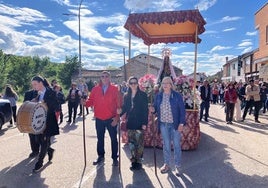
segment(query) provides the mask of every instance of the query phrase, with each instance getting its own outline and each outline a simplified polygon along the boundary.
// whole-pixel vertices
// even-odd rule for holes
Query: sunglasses
[[[102,75],[101,78],[108,78],[110,76],[106,75]]]
[[[136,82],[130,82],[129,85],[136,85],[138,83]]]

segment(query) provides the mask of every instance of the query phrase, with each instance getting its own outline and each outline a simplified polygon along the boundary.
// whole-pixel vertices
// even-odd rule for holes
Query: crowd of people
[[[48,160],[52,161],[54,150],[51,146],[51,138],[59,133],[59,126],[63,121],[62,104],[68,102],[68,117],[67,124],[71,123],[75,124],[77,116],[83,115],[83,108],[89,114],[88,108],[91,107],[94,113],[95,126],[97,137],[97,157],[92,165],[97,165],[105,161],[105,148],[104,141],[106,129],[108,130],[111,142],[111,157],[113,162],[113,166],[119,166],[118,155],[118,141],[117,134],[120,117],[126,117],[126,125],[128,136],[128,140],[130,151],[130,171],[138,170],[142,169],[142,165],[144,146],[144,131],[147,127],[149,114],[153,114],[158,117],[157,125],[163,139],[163,165],[160,169],[160,173],[167,173],[172,169],[171,164],[171,149],[173,146],[174,152],[174,159],[176,175],[179,176],[181,171],[181,147],[180,143],[181,135],[185,121],[185,108],[182,95],[175,90],[171,77],[165,77],[161,80],[160,85],[155,85],[154,90],[154,102],[148,105],[148,97],[146,93],[140,89],[137,77],[131,77],[120,85],[116,85],[112,84],[110,72],[104,70],[100,76],[100,81],[95,83],[90,93],[84,80],[80,80],[72,83],[66,97],[63,93],[61,86],[53,79],[50,85],[47,80],[39,76],[33,77],[31,81],[32,89],[26,92],[24,96],[24,101],[44,102],[48,107],[47,116],[47,125],[45,131],[40,134],[35,134],[29,133],[31,149],[30,158],[38,156],[38,159],[33,171],[37,172],[41,170],[43,166],[44,157],[48,154]],[[267,95],[268,97],[267,83],[261,83],[250,79],[248,83],[234,82],[222,83],[210,82],[205,79],[202,83],[198,83],[196,86],[200,93],[201,102],[199,120],[209,122],[209,109],[211,104],[220,104],[225,106],[226,123],[231,125],[234,121],[245,121],[248,113],[254,115],[256,123],[260,123],[259,118],[260,109],[262,113],[266,113],[268,102]],[[18,96],[11,85],[7,85],[4,93],[3,98],[10,100],[13,113],[13,119],[9,124],[16,124],[16,116]],[[80,111],[77,115],[78,107]]]
[[[222,83],[212,82],[210,83],[206,80],[202,83],[197,84],[197,89],[199,90],[201,99],[200,110],[200,121],[202,121],[204,116],[206,122],[208,121],[210,104],[221,104],[225,106],[226,122],[227,124],[231,124],[235,121],[239,122],[243,122],[246,120],[246,116],[252,114],[254,115],[254,119],[256,123],[261,123],[259,120],[259,113],[265,114],[267,110],[268,106],[268,88],[267,90],[268,83],[252,79],[245,83],[232,81],[226,83]]]

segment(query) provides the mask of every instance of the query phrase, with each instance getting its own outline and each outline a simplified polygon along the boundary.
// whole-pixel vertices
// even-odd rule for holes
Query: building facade
[[[120,84],[124,81],[127,81],[130,76],[134,76],[138,78],[138,79],[146,74],[152,74],[156,76],[156,78],[158,74],[161,67],[163,63],[163,59],[158,58],[153,56],[149,56],[146,54],[140,54],[130,59],[126,64],[122,66],[117,69],[112,70],[108,70],[111,74],[111,80],[116,84]],[[87,83],[97,81],[98,83],[100,78],[101,72],[104,70],[90,70],[82,69],[81,71],[83,79],[87,82]],[[182,70],[178,68],[175,66],[173,66],[176,76],[178,76],[182,75]],[[73,78],[75,80],[79,78]]]
[[[259,34],[259,44],[258,48],[254,54],[254,60],[253,58],[254,63],[257,67],[259,75],[259,78],[261,81],[268,82],[268,1],[264,6],[259,9],[255,14],[255,27],[257,30]]]

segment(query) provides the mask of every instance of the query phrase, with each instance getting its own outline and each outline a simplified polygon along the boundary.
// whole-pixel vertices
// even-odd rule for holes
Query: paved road
[[[112,163],[110,149],[110,140],[107,132],[106,137],[106,160],[104,164],[97,166],[91,165],[96,156],[96,135],[92,118],[92,113],[86,116],[86,167],[84,164],[83,141],[83,133],[82,118],[78,118],[77,124],[68,125],[64,123],[60,125],[60,132],[62,133],[54,138],[52,147],[56,150],[52,164],[46,163],[44,168],[40,173],[32,174],[32,170],[37,159],[27,159],[30,152],[28,135],[20,133],[16,128],[4,126],[0,134],[0,188],[41,188],[45,187],[56,188],[64,188],[81,187],[85,188],[98,187],[104,188],[108,187],[113,188],[134,188],[167,187],[226,188],[237,187],[250,188],[254,187],[263,188],[268,186],[268,114],[260,116],[260,120],[263,124],[255,124],[252,117],[249,115],[244,123],[236,123],[227,126],[224,121],[224,115],[223,108],[219,105],[211,105],[209,123],[200,123],[201,131],[201,140],[198,149],[193,151],[184,151],[182,155],[183,173],[181,177],[175,177],[174,171],[167,174],[160,174],[159,168],[162,166],[162,150],[156,149],[157,163],[157,176],[155,172],[153,157],[154,155],[153,148],[146,148],[144,154],[144,161],[143,170],[135,172],[129,171],[129,150],[127,146],[122,144],[121,150],[122,162],[121,174],[118,168],[112,167]],[[66,105],[64,105],[64,111],[66,116]]]

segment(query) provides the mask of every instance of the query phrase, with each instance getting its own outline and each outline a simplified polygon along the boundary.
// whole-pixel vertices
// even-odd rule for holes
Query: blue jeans
[[[161,133],[163,140],[163,149],[164,163],[170,166],[171,158],[171,142],[173,142],[174,152],[174,157],[175,165],[180,167],[181,165],[181,146],[180,142],[181,138],[181,133],[177,130],[174,129],[174,127],[173,123],[164,123],[160,122],[160,127]]]
[[[105,153],[104,145],[104,141],[106,128],[108,130],[111,141],[112,156],[111,156],[113,160],[117,159],[118,155],[118,150],[117,131],[117,126],[113,126],[111,125],[112,121],[112,119],[105,120],[101,120],[97,118],[96,119],[96,124],[95,124],[97,135],[97,152],[99,157],[104,157]]]

